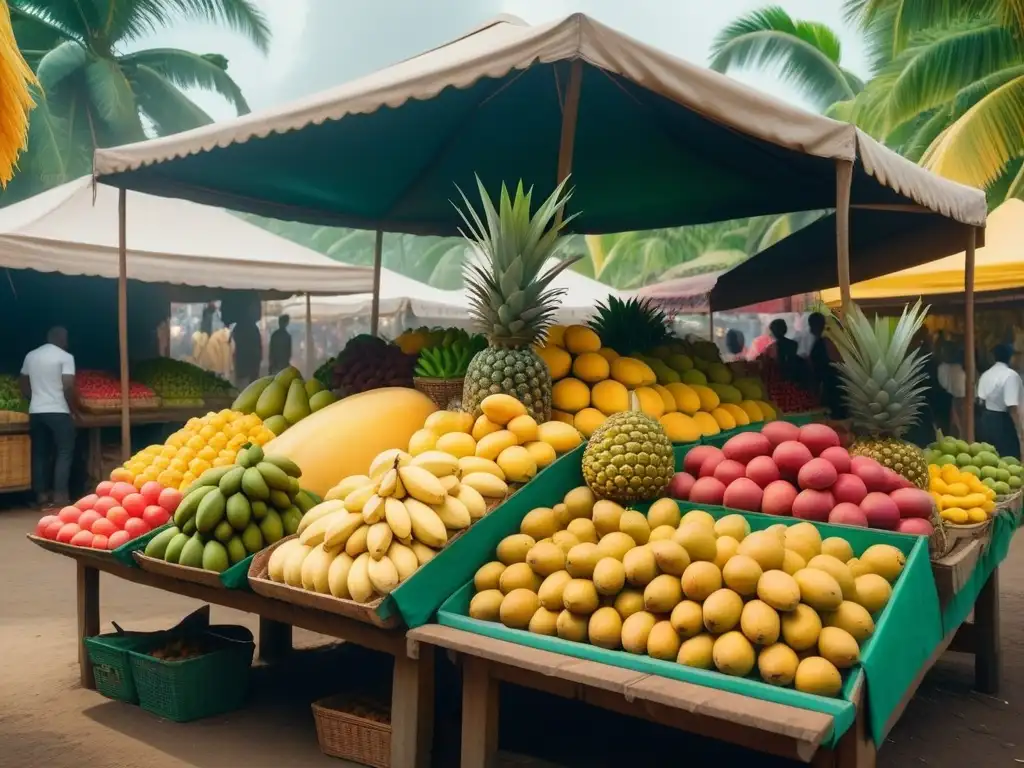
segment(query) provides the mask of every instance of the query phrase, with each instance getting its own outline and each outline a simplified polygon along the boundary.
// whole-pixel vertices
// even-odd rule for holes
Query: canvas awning
[[[670,280],[645,287],[637,292],[638,296],[649,299],[663,308],[680,313],[692,313],[707,312],[709,308],[709,295],[724,272],[710,272],[702,274]]]
[[[974,289],[976,293],[992,293],[1024,289],[1024,201],[1010,198],[989,215],[986,226],[984,246],[976,250],[975,263]],[[961,252],[947,257],[851,285],[852,298],[856,301],[876,301],[948,294],[963,294],[965,285],[965,253]],[[839,302],[839,290],[834,288],[822,292],[822,300],[830,304]]]
[[[655,49],[579,13],[553,23],[532,26],[512,17],[500,17],[447,44],[357,80],[286,105],[166,137],[95,152],[95,174],[107,184],[294,220],[420,234],[455,235],[461,222],[450,201],[457,198],[456,184],[475,199],[474,173],[491,189],[522,179],[546,197],[562,171],[571,168],[576,192],[569,209],[581,214],[569,225],[573,231],[597,233],[659,228],[754,215],[829,208],[836,204],[836,160],[856,161],[852,185],[852,205],[914,205],[965,224],[983,225],[986,211],[984,193],[940,178],[893,153],[854,127],[775,101],[733,80]]]
[[[409,309],[415,316],[434,319],[465,318],[468,305],[461,290],[441,290],[382,267],[380,279],[379,300],[379,311],[383,316]],[[313,318],[337,318],[370,315],[372,311],[373,293],[359,293],[345,296],[317,296],[310,301]],[[296,317],[306,317],[305,299],[297,299],[284,304],[281,311]]]
[[[221,210],[185,201],[132,192],[127,194],[127,278],[144,282],[211,288],[257,290],[270,295],[288,296],[301,293],[346,293],[372,291],[372,268],[342,264]],[[118,190],[102,184],[93,186],[89,177],[82,177],[0,210],[0,267],[117,279],[119,275],[118,252]]]

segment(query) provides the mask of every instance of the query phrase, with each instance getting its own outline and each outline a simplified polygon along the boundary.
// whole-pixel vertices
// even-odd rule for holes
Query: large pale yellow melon
[[[342,399],[303,419],[263,447],[266,454],[284,455],[296,462],[302,470],[300,486],[322,496],[343,478],[357,474],[366,474],[372,459],[384,450],[398,448],[405,450],[413,433],[422,428],[426,417],[437,409],[434,403],[425,395],[413,389],[395,387],[372,390]]]

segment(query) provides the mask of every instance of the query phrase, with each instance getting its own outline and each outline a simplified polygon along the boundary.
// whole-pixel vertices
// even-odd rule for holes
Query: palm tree
[[[841,45],[838,35],[826,25],[816,22],[794,19],[780,6],[769,6],[738,17],[717,35],[711,46],[710,68],[721,73],[748,68],[772,69],[778,72],[782,80],[795,87],[802,97],[821,111],[838,102],[854,98],[863,88],[863,83],[856,75],[841,66]]]
[[[90,171],[93,149],[141,140],[149,134],[164,135],[210,123],[212,119],[181,90],[194,87],[219,93],[241,114],[249,109],[238,86],[227,73],[227,59],[217,54],[200,55],[180,49],[154,48],[125,53],[125,47],[161,27],[177,22],[197,19],[225,25],[244,35],[264,53],[269,45],[270,31],[263,13],[249,0],[9,0],[15,35],[23,54],[36,73],[40,83],[39,104],[31,120],[26,179],[31,186],[45,188]]]

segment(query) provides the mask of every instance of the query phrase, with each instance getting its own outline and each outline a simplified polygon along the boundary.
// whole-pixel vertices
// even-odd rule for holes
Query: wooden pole
[[[126,191],[123,187],[119,192],[118,215],[119,250],[118,301],[118,336],[120,367],[121,413],[121,455],[123,461],[127,461],[131,455],[129,370],[127,328],[127,274],[126,251]]]
[[[714,314],[713,310],[709,306],[708,317],[709,337],[709,341],[714,342]]]
[[[975,276],[975,254],[977,238],[977,229],[970,226],[965,254],[965,328],[964,351],[964,367],[966,379],[964,402],[966,440],[972,443],[975,439],[975,413],[974,409],[976,370],[974,306],[975,302],[974,288]]]
[[[312,377],[314,370],[314,365],[315,359],[313,341],[313,333],[311,307],[311,294],[307,292],[305,297],[306,301],[306,318],[305,335],[306,357],[305,365],[307,378]]]
[[[562,113],[562,117],[557,172],[557,183],[561,183],[571,174],[573,157],[575,136],[580,99],[583,69],[583,60],[578,58],[571,61],[569,76]],[[556,226],[562,223],[564,207],[556,213]]]
[[[373,288],[371,310],[371,335],[378,335],[380,306],[380,284],[382,261],[383,230],[377,230],[375,238],[374,249],[373,278]]]
[[[845,160],[836,160],[836,212],[837,274],[841,300],[839,317],[843,317],[851,301],[849,252],[850,242],[850,207],[853,167],[853,162]]]

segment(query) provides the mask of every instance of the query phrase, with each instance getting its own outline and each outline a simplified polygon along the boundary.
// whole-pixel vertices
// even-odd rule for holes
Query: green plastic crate
[[[255,649],[252,633],[243,627],[221,627],[193,637],[212,638],[215,648],[209,653],[178,661],[158,659],[137,650],[130,651],[129,656],[140,706],[154,715],[177,722],[186,722],[219,714],[241,708],[248,693],[249,674]]]
[[[130,661],[130,652],[148,647],[152,641],[152,636],[116,633],[84,638],[88,658],[92,664],[96,690],[107,698],[133,704],[138,703],[138,696]]]

